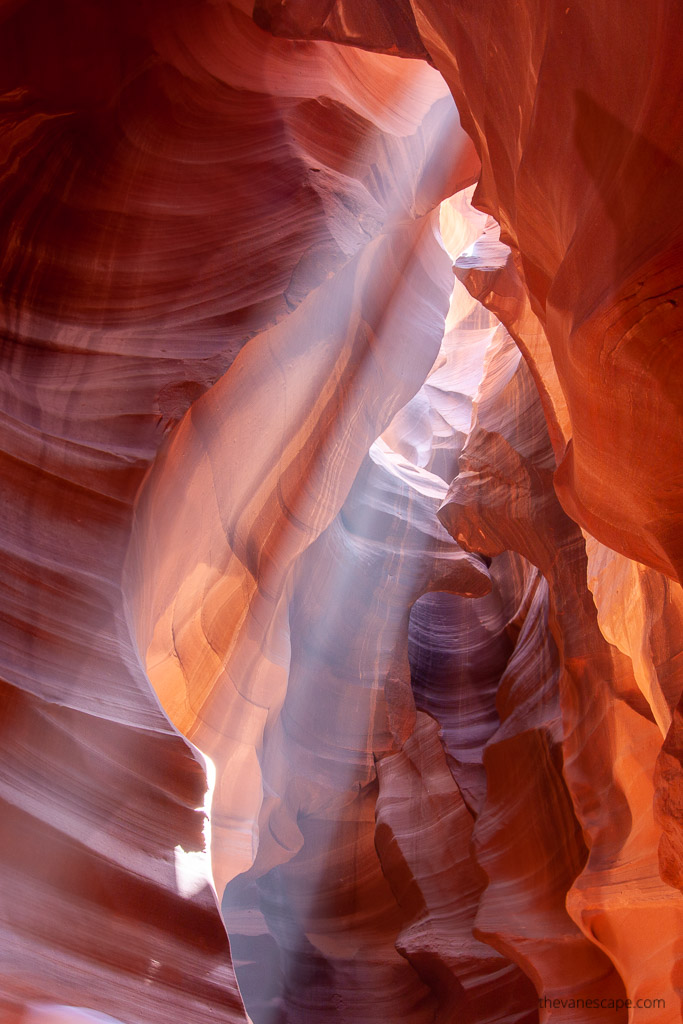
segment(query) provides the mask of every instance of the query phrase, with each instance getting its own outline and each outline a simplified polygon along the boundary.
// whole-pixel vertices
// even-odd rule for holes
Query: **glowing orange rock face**
[[[608,4],[569,3],[551,8],[536,3],[520,4],[511,12],[505,3],[488,3],[485,17],[474,7],[465,10],[433,0],[415,2],[416,24],[431,56],[452,87],[466,128],[471,133],[483,164],[477,200],[501,222],[505,241],[512,245],[536,315],[542,320],[571,419],[573,439],[557,473],[558,492],[567,511],[604,543],[680,580],[682,570],[682,484],[673,453],[681,443],[681,353],[676,337],[681,328],[680,251],[683,215],[678,197],[682,179],[679,110],[668,78],[680,65],[675,41],[682,27],[679,5],[659,1],[647,9],[629,3],[627,22],[613,47],[605,45],[613,26],[613,8]]]
[[[0,926],[0,1010],[10,1024],[192,1022],[466,1024],[680,1020],[683,851],[681,526],[679,312],[681,207],[678,90],[671,86],[682,16],[673,4],[630,5],[615,31],[613,5],[510,3],[257,1],[188,3],[54,6],[26,0],[3,7],[1,94],[3,217],[2,485],[4,490]]]

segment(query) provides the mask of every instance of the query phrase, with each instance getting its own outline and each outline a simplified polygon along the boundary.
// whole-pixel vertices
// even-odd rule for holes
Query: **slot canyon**
[[[679,1024],[683,994],[683,5],[666,0],[0,0],[2,577],[0,803],[0,1024]]]

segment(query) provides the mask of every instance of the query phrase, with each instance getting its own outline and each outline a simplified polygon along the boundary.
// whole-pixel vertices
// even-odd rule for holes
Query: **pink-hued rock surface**
[[[680,350],[683,234],[682,9],[674,0],[452,3],[447,0],[106,0],[12,0],[0,5],[1,467],[0,1020],[14,1024],[508,1024],[680,1022],[683,994],[683,378]]]

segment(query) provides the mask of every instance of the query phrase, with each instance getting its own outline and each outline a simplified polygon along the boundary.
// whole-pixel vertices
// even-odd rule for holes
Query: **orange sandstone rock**
[[[3,579],[0,882],[0,1011],[11,1024],[107,1019],[133,1024],[161,1022],[504,1024],[577,1020],[571,1000],[613,1000],[614,1010],[584,1005],[581,1020],[678,1022],[681,1010],[682,779],[680,258],[682,211],[677,5],[596,2],[447,4],[444,0],[318,0],[93,4],[4,3],[0,53],[2,396]]]

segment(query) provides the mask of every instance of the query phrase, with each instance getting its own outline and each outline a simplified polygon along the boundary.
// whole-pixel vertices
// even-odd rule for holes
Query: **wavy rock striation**
[[[682,1008],[683,754],[680,297],[681,171],[677,5],[596,2],[447,4],[444,0],[246,0],[96,5],[15,0],[0,9],[2,393],[3,584],[0,881],[0,1010],[10,1024],[63,1024],[79,1021],[292,1024],[585,1021],[678,1022]]]

